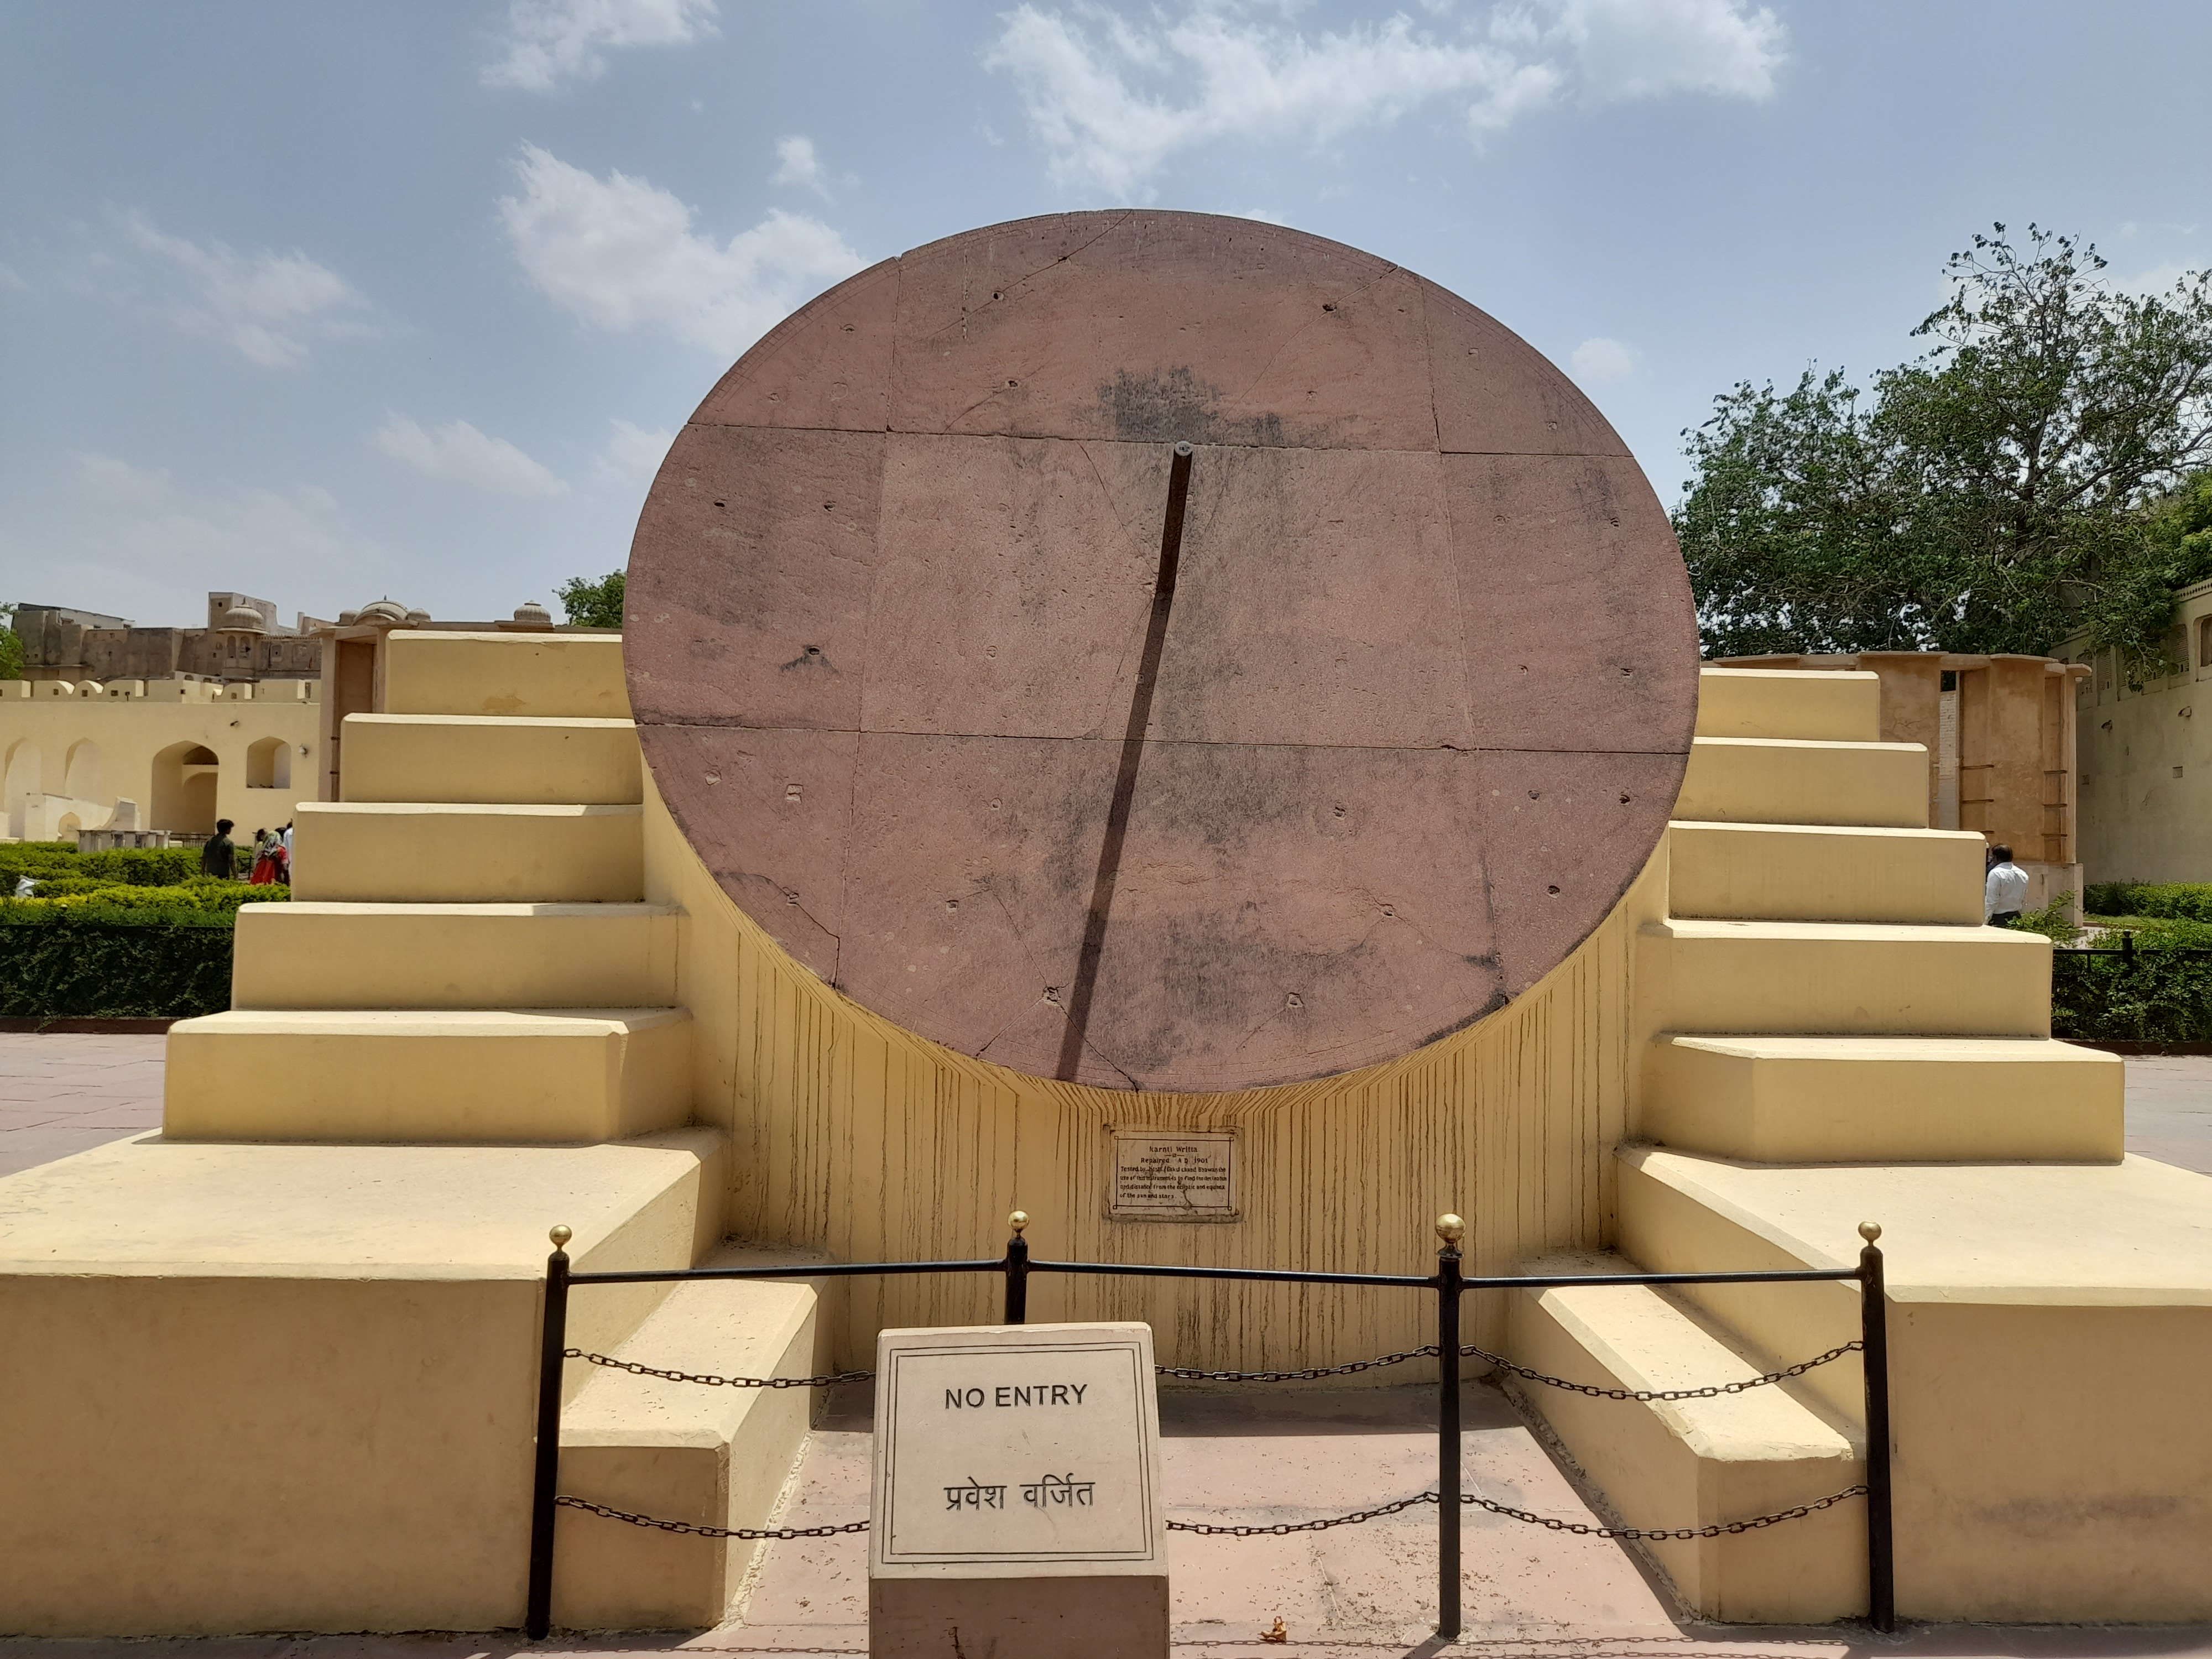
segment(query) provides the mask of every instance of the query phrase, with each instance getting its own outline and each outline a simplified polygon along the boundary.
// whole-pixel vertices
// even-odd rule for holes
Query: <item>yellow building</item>
[[[80,830],[114,828],[205,836],[225,817],[244,830],[281,826],[318,794],[320,687],[315,680],[281,680],[224,684],[200,678],[145,682],[0,681],[0,768],[4,768],[4,837],[28,841],[70,839]]]
[[[2176,621],[2166,645],[2178,672],[2133,687],[2111,651],[2092,656],[2077,644],[2068,648],[2079,662],[2094,668],[2079,688],[2081,834],[2087,879],[2092,882],[2212,883],[2212,580],[2185,589],[2177,596]]]

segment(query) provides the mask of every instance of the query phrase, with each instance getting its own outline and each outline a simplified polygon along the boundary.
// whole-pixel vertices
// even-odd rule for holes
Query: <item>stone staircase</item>
[[[1635,1139],[1620,1149],[1617,1255],[1574,1258],[1564,1271],[1722,1271],[1853,1266],[1862,1218],[1882,1224],[1890,1292],[1899,1610],[1914,1619],[2203,1618],[2212,1437],[2186,1410],[2212,1358],[2212,1197],[2203,1178],[2124,1155],[2122,1062],[2049,1039],[2050,946],[2039,938],[1981,926],[1982,837],[1928,829],[1924,750],[1881,742],[1875,675],[1706,670],[1694,752],[1669,838],[1669,913],[1639,935],[1636,997],[1646,1048]],[[1527,1394],[1611,1506],[1632,1526],[1696,1527],[1778,1510],[1856,1483],[1863,1473],[1862,1374],[1855,1354],[1789,1382],[1714,1400],[1644,1403],[1594,1400],[1532,1385]],[[1517,1297],[1509,1324],[1516,1358],[1580,1382],[1642,1389],[1730,1382],[1811,1357],[1856,1337],[1856,1287],[1853,1285],[1571,1287]],[[1865,1610],[1863,1509],[1856,1501],[1759,1532],[1650,1547],[1690,1607],[1726,1620],[1826,1621]],[[2092,1524],[2125,1534],[2084,1552],[2078,1528]]]
[[[20,1450],[35,1486],[100,1514],[0,1519],[0,1629],[39,1633],[514,1626],[522,1616],[540,1283],[550,1224],[568,1224],[579,1271],[752,1259],[723,1245],[727,1136],[692,1120],[692,1019],[676,1000],[683,913],[643,902],[642,777],[616,636],[394,632],[388,641],[381,709],[345,720],[341,800],[300,808],[293,903],[246,908],[237,931],[233,1011],[172,1029],[162,1134],[54,1166],[34,1226],[57,1270],[27,1281],[0,1274],[0,1300],[28,1322],[75,1327],[31,1390],[50,1433]],[[765,1520],[806,1432],[808,1392],[689,1389],[571,1362],[563,1436],[566,1490],[663,1518],[741,1527]],[[799,1376],[817,1371],[814,1288],[796,1284],[579,1288],[570,1303],[573,1345],[664,1366]],[[564,1510],[556,1546],[556,1620],[572,1627],[701,1626],[716,1622],[757,1547],[672,1536]],[[69,1462],[143,1469],[137,1490],[80,1498]]]

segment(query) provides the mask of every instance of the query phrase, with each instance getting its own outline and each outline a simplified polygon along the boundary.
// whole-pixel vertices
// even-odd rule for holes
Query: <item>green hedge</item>
[[[2212,927],[2187,920],[2125,918],[2134,946],[2131,955],[2118,954],[2122,943],[2110,917],[2099,915],[2096,925],[2108,931],[2087,938],[2070,916],[2070,895],[2063,895],[2046,908],[2023,915],[2013,926],[2051,938],[2057,947],[2052,970],[2052,1031],[2057,1037],[2094,1042],[2212,1042]],[[2080,953],[2084,944],[2095,954]]]
[[[2084,892],[2087,914],[2097,917],[2133,917],[2190,921],[2212,925],[2212,884],[2160,884],[2112,883],[2090,884]]]
[[[174,886],[141,886],[87,878],[50,878],[40,879],[32,896],[21,899],[0,895],[0,919],[33,920],[52,914],[78,911],[112,920],[195,921],[204,918],[229,918],[244,904],[289,901],[289,888],[276,883],[258,885],[198,875]]]
[[[122,848],[81,854],[71,842],[0,843],[0,889],[11,893],[20,876],[27,874],[35,878],[94,878],[111,884],[157,887],[179,884],[200,875],[200,853],[197,848]]]
[[[121,919],[79,906],[28,914],[30,901],[0,908],[0,1018],[183,1018],[221,1012],[229,1007],[234,928],[230,915],[201,914],[191,920]]]
[[[2054,1036],[2094,1041],[2130,1041],[2185,1043],[2212,1042],[2212,954],[2186,954],[2155,941],[2142,944],[2130,957],[2112,954],[2082,955],[2061,952],[2054,957],[2052,1025]]]

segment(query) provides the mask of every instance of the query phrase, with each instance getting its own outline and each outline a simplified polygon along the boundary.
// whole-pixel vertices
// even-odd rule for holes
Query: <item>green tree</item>
[[[13,604],[0,604],[0,681],[21,678],[24,656],[22,641],[10,626],[15,609]]]
[[[2212,273],[2191,272],[2163,296],[2136,297],[2112,290],[2094,247],[2030,226],[2025,247],[2014,246],[2002,224],[1948,263],[1952,297],[1913,331],[1935,342],[1922,357],[1878,374],[1863,392],[1838,371],[1808,371],[1789,392],[1745,382],[1717,398],[1713,417],[1684,435],[1696,472],[1674,516],[1698,604],[1703,641],[1709,655],[1897,649],[2045,652],[2070,635],[2086,632],[2094,647],[2118,647],[2138,676],[2162,663],[2175,587],[2212,574],[2211,497],[2193,471],[2212,460]]]
[[[596,580],[578,577],[570,579],[556,590],[569,623],[586,627],[619,629],[623,625],[626,572],[618,569]]]

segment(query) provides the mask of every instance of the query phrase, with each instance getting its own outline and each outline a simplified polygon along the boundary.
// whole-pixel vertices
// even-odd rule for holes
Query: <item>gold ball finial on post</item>
[[[1464,1237],[1465,1224],[1462,1218],[1455,1213],[1447,1212],[1439,1216],[1435,1224],[1436,1235],[1447,1244],[1456,1247]]]
[[[1023,1234],[1029,1223],[1030,1218],[1025,1212],[1018,1209],[1012,1212],[1008,1217],[1008,1224],[1012,1232],[1017,1236]]]
[[[1869,1244],[1874,1244],[1882,1236],[1882,1229],[1879,1224],[1870,1221],[1862,1221],[1857,1227],[1858,1235]]]
[[[556,1224],[549,1231],[549,1239],[556,1249],[564,1249],[573,1237],[572,1230],[564,1224]]]

